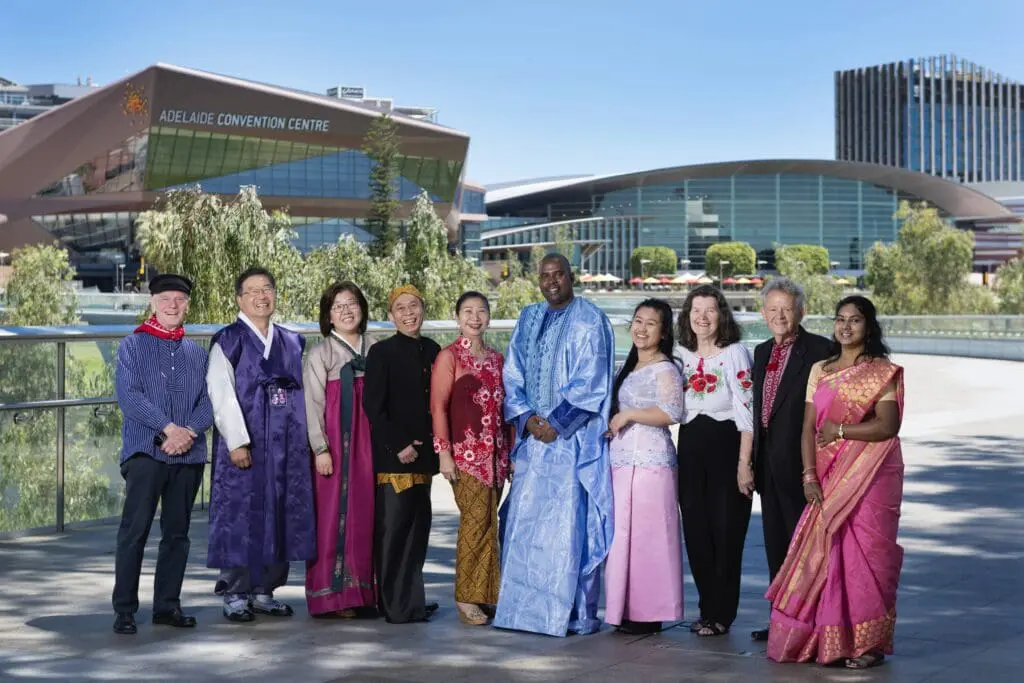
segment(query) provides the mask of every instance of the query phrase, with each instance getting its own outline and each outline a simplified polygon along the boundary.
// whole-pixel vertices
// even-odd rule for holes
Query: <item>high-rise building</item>
[[[984,67],[953,55],[943,55],[835,72],[836,159],[844,161],[859,161],[909,169],[961,182],[1024,181],[1024,117],[1024,85]]]
[[[80,81],[76,84],[47,84],[21,85],[10,80],[0,77],[0,132],[31,119],[59,105],[86,94],[96,88],[90,76],[84,86]]]

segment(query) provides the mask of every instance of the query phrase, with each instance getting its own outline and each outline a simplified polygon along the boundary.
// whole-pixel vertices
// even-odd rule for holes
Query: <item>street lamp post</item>
[[[124,272],[125,264],[121,263],[122,264],[118,264],[118,271],[119,275],[118,278],[119,282],[118,289],[119,292],[123,293],[124,287]]]
[[[723,260],[719,262],[720,270],[720,276],[719,281],[720,287],[723,286],[724,272],[724,265],[731,265],[731,261],[727,260]]]
[[[647,264],[652,261],[649,259],[640,259],[641,269],[641,278],[644,279],[646,278],[645,269]]]

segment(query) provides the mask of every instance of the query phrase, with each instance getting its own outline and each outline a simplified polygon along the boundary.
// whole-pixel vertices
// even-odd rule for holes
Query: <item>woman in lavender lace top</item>
[[[606,566],[606,621],[627,633],[650,633],[660,631],[664,621],[681,621],[683,614],[681,529],[677,503],[677,457],[669,426],[682,420],[684,385],[680,370],[673,359],[672,311],[667,303],[658,299],[646,299],[635,309],[631,329],[633,346],[615,382],[609,431],[614,501],[615,531]]]

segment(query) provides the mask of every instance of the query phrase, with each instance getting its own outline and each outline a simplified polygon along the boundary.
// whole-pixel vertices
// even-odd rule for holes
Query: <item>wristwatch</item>
[[[839,439],[845,439],[844,432],[844,424],[840,424],[838,428],[838,432],[837,432]]]

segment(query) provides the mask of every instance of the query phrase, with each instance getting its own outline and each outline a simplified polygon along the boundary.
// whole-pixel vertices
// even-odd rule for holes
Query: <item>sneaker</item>
[[[261,594],[256,594],[250,602],[250,608],[254,612],[271,616],[289,617],[293,615],[293,611],[291,607],[285,603],[275,599],[271,595]]]
[[[238,596],[230,595],[225,597],[223,611],[224,617],[229,621],[239,623],[252,622],[255,618],[253,612],[250,608],[249,602],[244,596]]]

